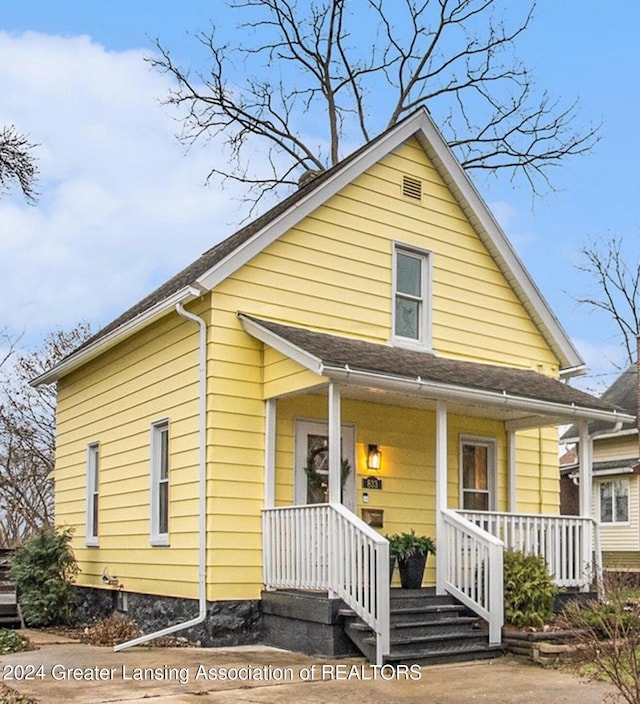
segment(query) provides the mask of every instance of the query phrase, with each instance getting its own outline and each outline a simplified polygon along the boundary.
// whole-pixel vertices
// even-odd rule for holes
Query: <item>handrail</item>
[[[263,580],[267,588],[323,589],[342,599],[376,634],[376,663],[381,666],[390,649],[389,634],[389,542],[341,504],[329,503],[269,508],[263,509]]]
[[[596,578],[601,565],[598,524],[593,518],[589,517],[546,514],[528,514],[488,511],[461,510],[456,512],[503,541],[507,548],[544,557],[549,571],[557,585],[563,587],[577,587],[588,589],[592,580],[592,574]]]
[[[443,566],[445,571],[444,580],[445,589],[487,621],[489,625],[489,640],[491,644],[500,644],[504,615],[503,557],[504,547],[503,542],[457,513],[447,509],[442,509],[442,518],[445,531],[444,540],[440,540],[440,549],[446,550]]]

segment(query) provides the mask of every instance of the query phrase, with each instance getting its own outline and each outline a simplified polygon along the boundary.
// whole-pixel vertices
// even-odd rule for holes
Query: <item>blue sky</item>
[[[153,50],[152,39],[158,36],[180,62],[198,67],[202,54],[189,33],[208,26],[210,20],[229,28],[236,17],[220,2],[185,0],[181,2],[0,0],[0,124],[14,123],[38,144],[42,196],[36,206],[27,206],[15,194],[0,201],[0,321],[32,344],[54,326],[70,327],[83,318],[98,328],[234,229],[242,214],[232,190],[203,185],[212,154],[201,147],[186,152],[173,137],[179,127],[160,103],[170,85],[169,79],[150,69],[143,58]],[[519,46],[519,53],[536,77],[537,84],[568,103],[579,97],[582,125],[602,122],[601,141],[590,155],[572,159],[551,174],[556,191],[532,202],[530,192],[503,179],[476,182],[533,277],[592,370],[593,379],[610,382],[621,356],[614,330],[605,318],[576,306],[571,297],[588,293],[589,281],[575,272],[579,247],[590,235],[622,234],[636,262],[640,251],[640,142],[637,137],[640,55],[636,34],[640,21],[640,3],[605,3],[598,0],[545,1],[538,7],[533,25]]]

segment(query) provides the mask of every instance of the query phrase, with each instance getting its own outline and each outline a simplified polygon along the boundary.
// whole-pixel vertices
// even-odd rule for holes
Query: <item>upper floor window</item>
[[[85,544],[88,546],[98,546],[98,517],[99,495],[99,447],[98,443],[92,443],[87,446],[87,491],[86,514],[86,525]]]
[[[431,347],[429,318],[430,314],[430,256],[427,252],[400,247],[396,247],[394,254],[393,328],[395,341],[407,342],[426,347]]]
[[[627,523],[629,520],[629,480],[625,479],[610,481],[604,481],[599,484],[599,511],[601,523]]]
[[[169,545],[169,424],[166,419],[153,424],[151,430],[151,545]]]

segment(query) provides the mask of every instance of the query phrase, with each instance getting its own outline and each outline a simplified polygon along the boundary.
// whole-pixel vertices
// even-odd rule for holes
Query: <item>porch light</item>
[[[371,470],[379,470],[381,467],[381,452],[376,444],[368,444],[367,463],[367,468]]]

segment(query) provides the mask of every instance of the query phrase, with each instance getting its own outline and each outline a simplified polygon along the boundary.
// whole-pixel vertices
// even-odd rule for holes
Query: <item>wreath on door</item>
[[[318,456],[327,452],[327,447],[320,447],[310,452],[307,456],[307,461],[304,470],[307,477],[308,486],[313,489],[321,489],[326,490],[328,485],[328,475],[318,471],[317,462]],[[341,489],[343,489],[346,481],[351,471],[351,466],[349,462],[346,458],[341,458]]]

